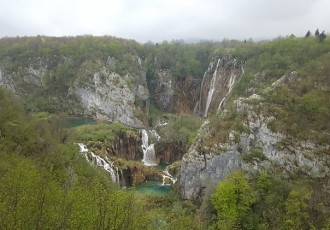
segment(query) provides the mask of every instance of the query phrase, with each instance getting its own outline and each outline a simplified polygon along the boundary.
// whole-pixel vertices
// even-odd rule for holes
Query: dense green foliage
[[[129,129],[121,124],[117,123],[112,123],[100,122],[97,124],[80,126],[74,129],[74,135],[76,140],[79,141],[85,142],[85,143],[89,141],[98,141],[102,142],[107,141],[113,141],[117,139],[117,137],[124,136]]]
[[[330,210],[329,195],[325,192],[320,192],[318,185],[319,181],[311,181],[304,179],[299,179],[293,182],[288,181],[281,179],[274,175],[263,172],[250,178],[242,172],[233,172],[223,181],[218,185],[216,190],[212,197],[212,203],[217,213],[217,229],[329,229],[328,219],[330,218]]]
[[[77,145],[67,143],[65,137],[69,136],[64,127],[65,122],[59,122],[57,116],[50,116],[46,113],[31,116],[25,113],[9,94],[0,88],[0,154],[1,158],[0,167],[0,229],[7,229],[154,229],[158,229],[162,226],[167,229],[174,229],[177,224],[183,229],[193,229],[194,223],[190,206],[184,207],[179,198],[149,198],[141,196],[135,192],[122,190],[112,183],[109,175],[88,163],[79,152]],[[92,125],[93,129],[83,126],[89,132],[95,132],[103,138],[103,132],[108,128],[117,134],[127,129],[118,124],[102,124]]]
[[[127,229],[142,229],[147,223],[142,215],[142,207],[135,198],[135,193],[119,190],[113,186],[105,173],[97,170],[87,163],[79,153],[78,146],[64,143],[63,136],[64,132],[59,132],[64,128],[53,122],[54,118],[44,119],[35,118],[25,115],[18,105],[4,91],[0,90],[1,117],[0,122],[0,153],[1,157],[0,170],[0,229],[7,229]]]
[[[168,118],[167,125],[165,126],[158,127],[158,131],[160,136],[166,141],[180,141],[186,144],[187,144],[188,147],[195,141],[198,131],[199,128],[202,123],[202,119],[199,117],[187,114],[182,114],[180,115],[168,115],[167,118]]]

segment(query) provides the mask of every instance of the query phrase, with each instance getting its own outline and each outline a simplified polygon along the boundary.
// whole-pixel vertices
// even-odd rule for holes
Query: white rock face
[[[94,116],[98,119],[105,119],[122,123],[129,126],[138,127],[142,127],[143,125],[141,121],[137,119],[134,115],[135,106],[134,105],[135,97],[133,92],[129,88],[126,81],[122,79],[122,77],[115,73],[107,71],[105,68],[100,71],[93,74],[93,77],[84,83],[78,78],[69,92],[76,95],[79,97],[85,111],[85,115]]]

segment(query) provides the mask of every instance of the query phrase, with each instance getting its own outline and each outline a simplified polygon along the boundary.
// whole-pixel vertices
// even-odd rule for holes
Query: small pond
[[[73,128],[83,125],[91,124],[95,124],[96,122],[97,121],[91,118],[85,117],[70,117],[72,118],[68,118],[65,124],[65,128]]]
[[[162,185],[162,183],[160,182],[150,181],[141,184],[136,187],[136,191],[142,194],[152,196],[164,196],[169,194],[172,190],[171,186],[167,185]]]

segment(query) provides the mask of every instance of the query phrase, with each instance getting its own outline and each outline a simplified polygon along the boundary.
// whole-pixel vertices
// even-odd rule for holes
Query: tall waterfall
[[[142,147],[141,145],[143,152],[143,157],[142,161],[144,165],[149,166],[153,166],[157,165],[156,161],[156,157],[155,153],[154,144],[152,144],[148,145],[148,134],[146,130],[144,128],[142,131]]]
[[[226,100],[230,93],[231,93],[235,83],[240,76],[244,73],[243,64],[245,64],[241,61],[238,61],[235,57],[225,56],[223,57],[215,58],[211,61],[207,70],[204,74],[201,82],[199,98],[194,108],[194,113],[202,116],[206,118],[211,111],[220,111],[223,107]]]
[[[95,165],[101,167],[110,174],[112,181],[119,184],[120,183],[119,178],[118,168],[114,166],[114,162],[113,162],[107,158],[106,159],[106,160],[90,151],[88,149],[83,143],[78,143],[78,144],[80,148],[80,153],[81,153],[85,156],[86,160]]]
[[[208,111],[212,98],[213,94],[215,90],[215,85],[217,77],[217,72],[219,65],[220,61],[220,57],[217,62],[217,64],[211,80],[210,87],[208,94],[204,115],[204,117],[207,117]],[[220,76],[221,78],[221,75]]]

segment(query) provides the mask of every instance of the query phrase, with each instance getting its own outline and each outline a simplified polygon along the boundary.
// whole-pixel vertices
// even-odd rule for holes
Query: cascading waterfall
[[[172,183],[173,186],[176,182],[178,180],[175,178],[169,173],[168,168],[167,166],[163,172],[164,174],[163,176],[162,185],[172,185],[170,184],[166,184],[166,179],[169,179]]]
[[[153,166],[157,165],[156,162],[156,158],[155,153],[154,144],[152,144],[148,145],[148,135],[146,130],[144,128],[142,131],[142,143],[143,157],[142,161],[144,165],[149,166]]]
[[[107,158],[107,161],[101,157],[89,151],[87,147],[82,143],[78,143],[78,144],[80,148],[80,153],[82,153],[85,157],[87,161],[93,163],[93,164],[101,167],[110,174],[112,181],[119,184],[119,177],[118,168],[116,167],[114,167],[114,162],[113,162]],[[91,159],[89,159],[88,154],[89,152],[90,154]]]
[[[207,117],[209,107],[212,100],[212,97],[215,90],[215,85],[217,78],[217,72],[221,59],[219,58],[217,62],[217,64],[211,80],[210,87],[208,94],[204,115],[204,117]]]

